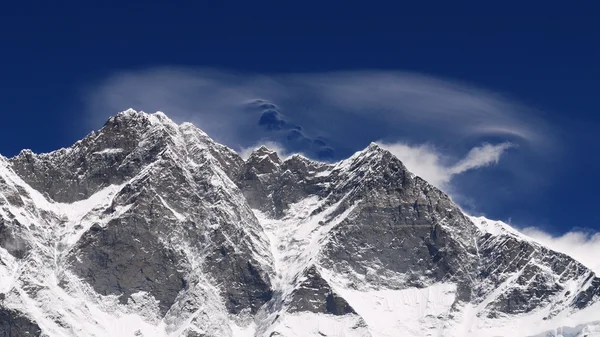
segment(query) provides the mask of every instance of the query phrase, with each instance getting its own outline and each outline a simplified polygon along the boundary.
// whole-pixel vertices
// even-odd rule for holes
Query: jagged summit
[[[177,125],[163,113],[148,114],[129,109],[110,118],[100,130],[79,141],[70,148],[39,155],[29,152],[24,152],[10,159],[14,169],[29,184],[57,202],[70,202],[85,199],[101,189],[116,184],[120,184],[134,177],[146,166],[168,156],[182,162],[191,161],[199,164],[209,160],[229,174],[236,174],[243,162],[233,150],[215,142],[203,132],[190,124]]]
[[[134,125],[140,126],[140,122],[144,126],[155,125],[162,124],[166,126],[176,126],[178,125],[165,114],[163,112],[159,111],[153,113],[149,113],[142,111],[137,111],[131,108],[118,113],[113,116],[109,117],[105,125],[105,126],[110,124],[127,122],[132,124],[124,124],[123,126],[133,127]]]
[[[368,145],[367,150],[372,151],[384,151],[384,150],[380,145],[375,142],[372,142]]]
[[[265,159],[277,164],[281,164],[281,160],[278,155],[276,151],[268,149],[266,146],[262,145],[253,151],[248,159],[248,161],[260,161],[265,160]]]
[[[264,145],[262,145],[258,147],[254,152],[260,154],[268,154],[276,152],[277,151],[272,150],[268,148]]]
[[[350,157],[337,163],[338,166],[351,165],[376,165],[379,163],[384,163],[394,162],[399,164],[405,171],[406,169],[399,159],[390,152],[382,147],[378,144],[374,142],[372,142],[364,149],[356,152]]]
[[[235,337],[314,336],[559,336],[557,329],[579,337],[594,331],[600,307],[600,279],[576,260],[535,243],[506,226],[467,216],[443,192],[411,174],[398,159],[375,143],[336,164],[320,163],[295,154],[283,161],[274,151],[259,146],[245,162],[236,152],[218,143],[190,123],[177,124],[161,113],[149,114],[129,109],[110,118],[103,128],[68,148],[41,155],[26,151],[10,159],[0,160],[0,336],[231,336]]]
[[[117,113],[116,116],[120,116],[131,117],[135,116],[148,115],[147,113],[141,111],[139,112],[132,108],[129,108],[125,110]]]
[[[150,118],[155,117],[159,119],[166,120],[171,120],[161,111],[157,111],[153,113],[147,113],[143,111],[138,111],[132,108],[129,108],[125,110],[118,113],[114,116],[110,118]]]

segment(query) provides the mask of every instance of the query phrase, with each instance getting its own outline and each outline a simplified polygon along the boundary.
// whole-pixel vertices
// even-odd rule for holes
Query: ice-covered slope
[[[298,155],[282,160],[265,146],[257,149],[246,161],[189,123],[177,125],[161,113],[149,114],[129,110],[112,117],[102,129],[66,149],[38,155],[26,150],[12,159],[0,158],[0,336],[463,336],[594,336],[600,325],[600,278],[571,258],[544,247],[502,223],[466,216],[445,194],[407,171],[399,160],[374,144],[337,164],[318,163]]]

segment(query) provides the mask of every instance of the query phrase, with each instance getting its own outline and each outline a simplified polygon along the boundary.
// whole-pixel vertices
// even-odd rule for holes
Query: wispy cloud
[[[425,144],[411,146],[407,144],[399,143],[390,144],[379,142],[381,147],[389,151],[402,161],[408,170],[424,179],[430,183],[440,188],[445,188],[451,179],[451,175],[448,169],[445,165],[441,155],[433,146]]]
[[[498,163],[501,155],[508,149],[515,146],[513,143],[505,142],[496,145],[486,143],[478,147],[475,147],[470,150],[466,157],[455,164],[448,170],[451,175],[459,174],[469,170],[483,167]]]
[[[383,139],[389,142],[401,140],[422,143],[430,141],[452,143],[488,137],[503,137],[514,143],[528,143],[533,148],[547,147],[549,142],[547,125],[529,108],[496,93],[462,83],[414,73],[386,71],[360,71],[327,73],[263,75],[231,73],[206,69],[157,68],[148,70],[118,73],[95,86],[86,98],[95,124],[101,123],[108,116],[129,107],[147,111],[162,110],[177,121],[193,121],[211,136],[234,147],[253,144],[264,138],[269,138],[297,151],[311,140],[342,151],[364,146],[375,139]],[[270,103],[276,109],[250,109],[257,101]],[[297,134],[300,129],[302,137],[290,136],[290,132]]]
[[[88,111],[95,126],[99,126],[108,116],[130,107],[150,112],[160,110],[179,122],[193,122],[217,141],[236,149],[245,149],[268,141],[278,144],[280,153],[303,153],[308,157],[330,161],[347,157],[376,140],[393,148],[410,169],[437,186],[448,190],[453,179],[464,172],[490,165],[498,165],[515,179],[512,183],[521,190],[534,190],[542,171],[535,166],[548,158],[555,158],[556,144],[551,127],[540,117],[538,112],[504,95],[469,84],[416,73],[393,71],[355,71],[301,74],[263,75],[188,68],[164,67],[115,74],[94,86],[87,97]],[[482,188],[483,184],[472,184],[469,191],[454,189],[451,195],[472,195],[473,189]],[[487,190],[497,180],[485,180]],[[510,151],[510,155],[502,155],[512,147],[518,147],[518,151]],[[501,188],[510,186],[510,182],[504,179]],[[495,194],[495,204],[501,198]]]
[[[472,148],[465,157],[453,163],[449,157],[444,155],[433,146],[424,144],[413,146],[401,143],[388,144],[381,141],[379,144],[400,159],[410,171],[421,177],[430,183],[444,190],[449,190],[452,177],[467,171],[495,164],[497,164],[502,154],[507,150],[516,145],[506,142],[498,144],[491,144],[485,143],[479,146]]]

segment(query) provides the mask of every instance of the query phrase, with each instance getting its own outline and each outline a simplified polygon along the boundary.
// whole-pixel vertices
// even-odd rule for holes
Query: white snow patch
[[[495,236],[502,235],[508,235],[515,236],[524,240],[529,241],[533,241],[532,239],[524,235],[509,225],[501,221],[491,220],[486,218],[482,216],[474,217],[476,216],[467,216],[483,233],[487,233],[491,234]]]
[[[315,173],[315,177],[326,177],[330,175],[331,175],[332,171],[330,170],[325,170],[327,171],[322,171],[317,173],[316,175]]]
[[[106,148],[106,149],[92,153],[95,155],[109,155],[113,154],[122,153],[124,150],[121,148]]]
[[[256,324],[253,322],[247,326],[243,327],[236,324],[234,322],[230,321],[230,327],[232,332],[232,336],[235,337],[255,337],[256,329]]]
[[[456,286],[450,283],[443,283],[420,289],[414,288],[399,290],[386,289],[382,290],[361,291],[334,286],[334,290],[348,302],[360,316],[364,318],[373,337],[397,337],[401,331],[401,336],[447,336],[448,332],[445,323],[448,319],[451,307],[455,300]],[[329,284],[337,284],[331,280]]]
[[[330,337],[369,337],[373,336],[369,332],[361,323],[360,317],[353,315],[336,316],[332,315],[309,313],[299,313],[295,314],[285,314],[280,317],[275,325],[263,336],[268,336],[273,332],[278,332],[281,336],[290,337],[321,337],[325,336]],[[404,334],[398,334],[398,330],[395,336],[404,336]]]
[[[57,207],[57,212],[60,215],[65,215],[68,219],[70,221],[74,222],[82,220],[87,214],[94,210],[99,210],[109,206],[114,196],[125,185],[112,185],[98,191],[87,199],[70,203],[57,203],[53,204]]]
[[[587,331],[595,332],[600,326],[600,303],[597,303],[587,308],[573,313],[564,312],[551,319],[544,320],[544,317],[548,314],[548,310],[544,309],[528,314],[520,315],[508,315],[497,318],[477,317],[476,316],[466,317],[474,313],[472,305],[468,305],[460,315],[467,319],[473,323],[466,331],[464,321],[457,320],[451,336],[480,337],[514,336],[535,337],[568,337],[599,336],[593,334],[587,335],[582,332]]]
[[[91,226],[97,223],[106,223],[111,219],[117,217],[127,211],[129,207],[120,208],[108,219],[102,219],[102,211],[109,207],[115,195],[121,190],[124,185],[112,185],[97,192],[87,199],[75,202],[70,204],[66,203],[58,203],[54,204],[57,214],[67,219],[67,221],[61,235],[61,242],[69,247],[78,241],[82,234],[86,232]]]
[[[257,210],[253,210],[269,239],[271,246],[271,253],[273,257],[276,276],[274,280],[274,287],[286,294],[293,290],[293,280],[297,274],[301,272],[312,263],[317,263],[316,259],[323,241],[330,230],[346,218],[358,203],[331,219],[329,217],[343,201],[343,199],[314,216],[310,214],[325,202],[314,195],[299,202],[291,205],[284,219],[270,219],[263,213]]]
[[[173,209],[161,196],[157,194],[162,204],[173,213],[174,216],[180,221],[184,220],[185,218],[185,216]]]

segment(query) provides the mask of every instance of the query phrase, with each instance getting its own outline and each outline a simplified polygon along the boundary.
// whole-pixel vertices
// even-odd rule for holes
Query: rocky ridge
[[[0,158],[0,336],[476,336],[521,335],[525,336],[594,333],[600,316],[600,279],[574,259],[549,249],[511,229],[505,224],[465,215],[446,194],[409,172],[395,156],[374,144],[347,159],[333,164],[316,162],[296,154],[284,160],[264,146],[257,149],[245,160],[189,123],[177,125],[162,113],[149,114],[128,110],[110,118],[103,128],[66,149],[38,155],[26,150],[13,158]]]

